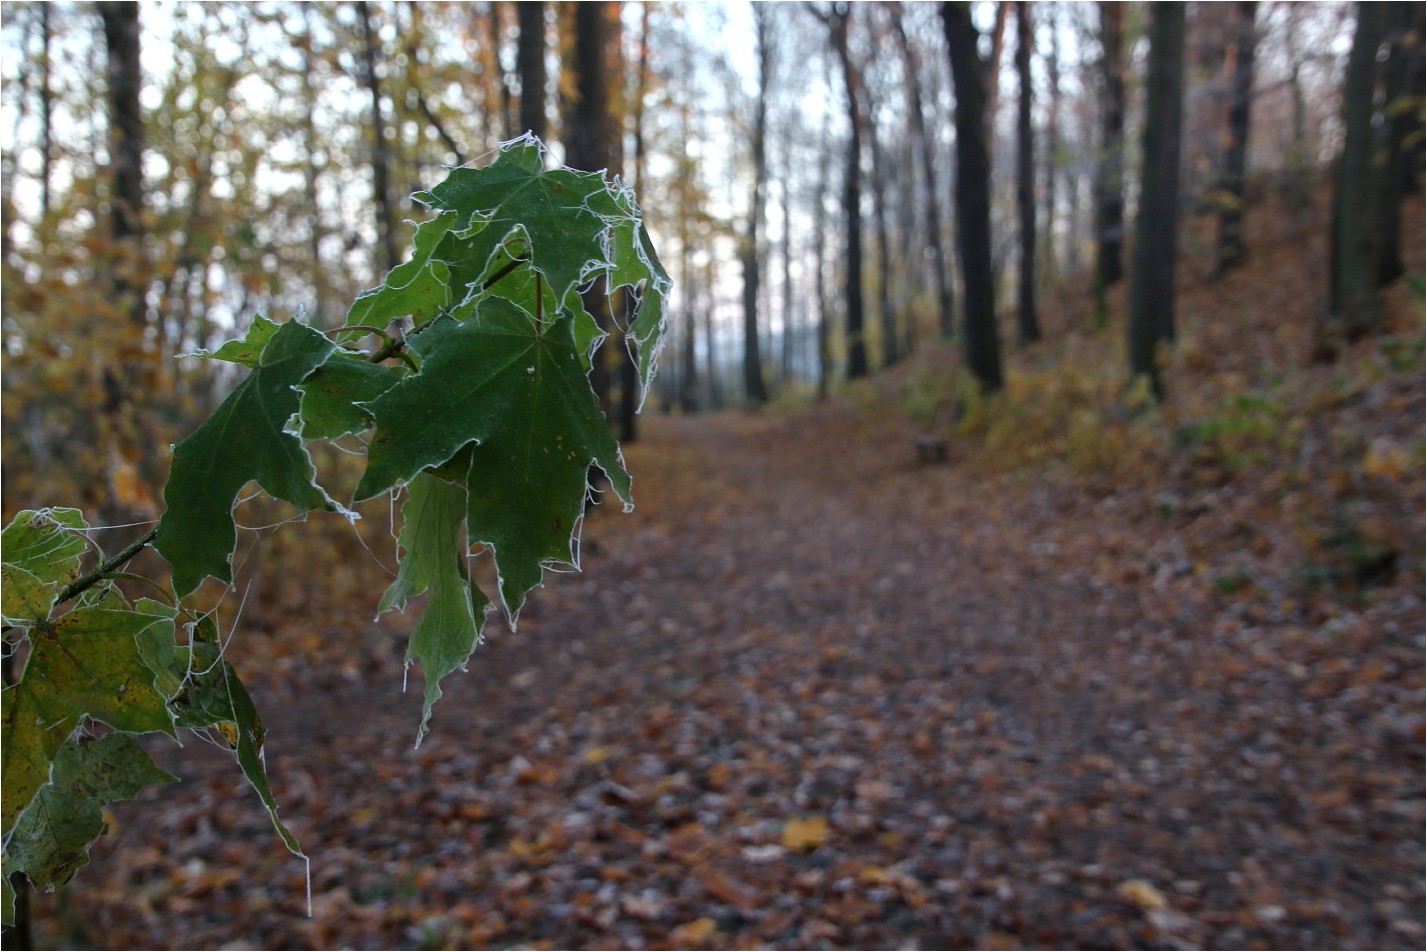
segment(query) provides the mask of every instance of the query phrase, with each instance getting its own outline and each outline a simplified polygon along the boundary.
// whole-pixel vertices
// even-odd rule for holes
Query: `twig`
[[[131,559],[146,547],[152,544],[156,538],[158,530],[156,526],[89,572],[77,578],[58,593],[51,605],[51,609],[73,598],[102,581],[111,576],[114,570]],[[18,626],[6,624],[0,634],[7,634]]]

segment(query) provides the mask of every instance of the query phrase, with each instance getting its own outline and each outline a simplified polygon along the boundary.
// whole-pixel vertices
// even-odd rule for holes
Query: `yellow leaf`
[[[1409,468],[1411,464],[1406,451],[1389,439],[1380,437],[1373,440],[1363,461],[1363,472],[1367,475],[1390,480],[1400,478]]]
[[[1164,895],[1153,885],[1144,879],[1131,879],[1123,882],[1118,886],[1116,891],[1119,896],[1144,910],[1162,909],[1168,907],[1168,902]]]
[[[676,947],[690,948],[706,944],[713,938],[717,931],[717,923],[713,918],[703,917],[681,925],[672,931],[670,938]]]
[[[827,820],[822,815],[790,820],[783,828],[780,839],[781,844],[785,849],[804,851],[814,849],[824,844],[827,840],[830,832]]]

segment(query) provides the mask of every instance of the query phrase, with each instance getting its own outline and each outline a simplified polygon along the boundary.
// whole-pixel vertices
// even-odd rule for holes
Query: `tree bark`
[[[1096,283],[1097,298],[1103,299],[1105,291],[1123,278],[1123,246],[1125,233],[1123,188],[1124,167],[1125,83],[1123,59],[1124,28],[1124,7],[1114,0],[1103,0],[1099,5],[1101,24],[1103,97],[1101,109],[1100,152],[1095,175],[1096,236],[1097,240]]]
[[[1157,360],[1159,345],[1174,340],[1174,308],[1183,81],[1185,8],[1182,3],[1157,1],[1151,8],[1151,32],[1143,141],[1143,173],[1129,296],[1128,332],[1130,372],[1133,378],[1146,377],[1156,398],[1163,398],[1164,388]]]
[[[958,167],[955,190],[959,244],[964,284],[963,352],[967,367],[985,392],[1000,390],[1003,384],[996,319],[990,231],[990,166],[986,124],[985,64],[977,51],[979,35],[971,19],[969,2],[944,2],[940,8],[955,91],[955,115]]]
[[[814,202],[814,278],[817,302],[816,342],[817,354],[817,395],[820,400],[827,398],[831,375],[831,306],[826,269],[826,239],[827,221],[826,196],[830,186],[832,154],[827,127],[830,116],[825,115],[819,152],[819,167]]]
[[[1391,14],[1390,3],[1358,2],[1358,19],[1343,88],[1344,140],[1339,162],[1334,205],[1328,319],[1333,331],[1342,331],[1351,339],[1374,329],[1383,319],[1377,292],[1382,251],[1381,164],[1374,161],[1380,143],[1374,129],[1375,101],[1378,72],[1377,56],[1388,29]]]
[[[321,245],[325,232],[322,225],[318,191],[319,172],[316,157],[320,149],[315,123],[317,95],[313,82],[313,72],[315,65],[314,46],[310,6],[303,5],[303,33],[299,44],[303,55],[302,80],[304,113],[303,118],[304,152],[304,188],[309,226],[309,250],[311,257],[314,318],[317,326],[326,326],[327,294],[321,255]]]
[[[861,206],[861,167],[862,137],[857,94],[859,78],[851,57],[848,40],[851,9],[848,3],[835,3],[831,17],[832,38],[842,71],[847,103],[847,111],[850,127],[843,190],[843,203],[845,215],[846,261],[845,267],[846,331],[848,354],[847,375],[849,379],[858,379],[867,375],[868,365],[864,326],[864,299],[862,279],[863,258]]]
[[[139,275],[143,233],[142,216],[143,197],[142,160],[144,141],[140,101],[141,82],[139,9],[136,2],[104,2],[99,5],[107,48],[109,139],[111,174],[110,229],[121,263],[114,276],[115,300],[128,316],[132,325],[141,329],[146,323],[146,312]]]
[[[1032,102],[1031,59],[1033,40],[1028,1],[1020,0],[1016,3],[1017,21],[1017,44],[1015,63],[1019,85],[1018,112],[1017,197],[1020,231],[1020,248],[1018,302],[1018,338],[1023,346],[1041,339],[1036,310],[1035,276],[1036,258],[1036,224],[1034,135],[1032,121]]]
[[[1060,145],[1059,132],[1062,98],[1060,64],[1060,23],[1059,10],[1053,3],[1046,8],[1050,18],[1050,48],[1045,58],[1047,77],[1051,92],[1042,150],[1044,157],[1043,166],[1045,173],[1042,194],[1044,213],[1042,229],[1045,239],[1041,255],[1049,278],[1053,281],[1059,270],[1057,231],[1057,201]]]
[[[519,35],[517,50],[517,69],[521,88],[519,122],[522,130],[542,139],[546,136],[546,62],[545,3],[541,0],[526,0],[517,4]]]
[[[1413,181],[1415,169],[1408,161],[1414,148],[1411,144],[1415,137],[1420,147],[1422,130],[1420,99],[1423,87],[1423,28],[1424,6],[1421,2],[1392,2],[1389,30],[1390,52],[1385,71],[1384,124],[1386,132],[1384,167],[1381,171],[1382,242],[1377,277],[1380,287],[1389,284],[1404,273],[1405,267],[1401,254],[1401,204],[1404,193]],[[1418,97],[1418,107],[1413,109],[1413,97]]]
[[[749,214],[741,250],[743,321],[743,374],[745,398],[750,405],[760,406],[768,401],[761,360],[758,316],[761,269],[760,235],[765,206],[767,170],[766,141],[769,74],[772,59],[770,8],[759,3],[753,7],[755,22],[755,53],[758,71],[758,90],[755,101],[751,148],[753,179]]]
[[[488,0],[488,21],[490,56],[493,71],[491,79],[497,86],[499,98],[499,139],[506,140],[515,137],[511,79],[502,62],[503,28],[501,4],[498,0]]]
[[[393,202],[391,197],[390,176],[391,159],[386,139],[386,122],[382,106],[382,95],[377,70],[377,54],[379,42],[367,0],[357,0],[357,14],[362,26],[364,42],[363,48],[364,78],[371,99],[373,144],[372,159],[373,186],[378,238],[382,256],[379,263],[387,272],[399,263],[393,223]]]
[[[1216,196],[1219,208],[1216,274],[1221,276],[1244,261],[1246,250],[1242,230],[1245,176],[1247,171],[1247,151],[1250,129],[1255,42],[1255,18],[1257,3],[1252,0],[1237,3],[1238,18],[1229,51],[1229,101],[1225,147],[1221,162],[1220,181]]]
[[[887,197],[888,176],[886,156],[878,140],[876,126],[872,118],[876,111],[868,98],[862,111],[867,125],[866,133],[870,148],[873,219],[873,229],[877,243],[877,256],[876,260],[881,341],[882,345],[882,367],[891,367],[900,357],[899,342],[896,324],[896,311],[892,301],[891,289],[892,273],[889,215]]]
[[[935,145],[926,125],[924,100],[920,75],[921,63],[909,41],[903,22],[903,8],[898,3],[892,21],[905,64],[913,134],[919,148],[926,192],[927,228],[928,244],[931,250],[937,298],[938,329],[943,338],[950,338],[954,333],[954,303],[951,264],[944,249],[940,203],[941,192],[936,168]]]

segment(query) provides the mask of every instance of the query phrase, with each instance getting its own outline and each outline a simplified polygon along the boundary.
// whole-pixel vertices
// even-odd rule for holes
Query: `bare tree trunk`
[[[545,3],[541,0],[525,0],[516,4],[519,23],[519,37],[517,49],[517,69],[521,87],[519,127],[543,140],[546,134],[546,63]]]
[[[1033,142],[1031,69],[1032,33],[1028,1],[1020,0],[1017,4],[1017,46],[1015,62],[1019,84],[1018,111],[1017,199],[1020,227],[1020,245],[1018,311],[1018,336],[1022,346],[1040,340],[1036,308],[1035,279],[1036,255],[1036,211],[1034,182],[1035,162]]]
[[[783,138],[784,152],[783,165],[784,175],[780,191],[780,206],[782,221],[782,290],[781,304],[783,333],[780,366],[780,375],[783,387],[793,378],[793,356],[796,339],[796,329],[794,319],[794,295],[792,269],[792,261],[794,252],[791,211],[791,184],[794,176],[792,158],[792,137],[786,134]]]
[[[511,77],[505,68],[501,55],[504,37],[502,5],[498,0],[488,0],[488,40],[490,48],[490,60],[493,70],[491,79],[496,85],[499,101],[499,138],[506,141],[515,135],[514,125],[515,121],[511,84]]]
[[[41,221],[47,221],[51,208],[51,189],[53,146],[52,132],[53,96],[51,77],[51,41],[50,4],[39,5],[42,49],[39,86],[41,109]]]
[[[364,77],[372,103],[372,126],[373,142],[372,161],[374,202],[376,211],[378,238],[382,253],[379,267],[390,270],[399,263],[393,223],[393,202],[391,197],[390,176],[391,159],[386,139],[386,122],[382,106],[382,97],[377,70],[377,50],[379,42],[367,0],[357,0],[357,14],[363,28],[364,46],[363,51]]]
[[[1043,231],[1045,241],[1042,258],[1051,281],[1059,272],[1058,244],[1056,231],[1057,219],[1057,181],[1060,163],[1059,125],[1062,102],[1060,63],[1060,23],[1059,8],[1053,3],[1045,6],[1050,19],[1050,48],[1045,60],[1051,95],[1044,136],[1044,176],[1043,195],[1044,220]]]
[[[1219,208],[1216,274],[1221,276],[1244,261],[1246,251],[1242,230],[1245,177],[1247,172],[1247,150],[1250,128],[1255,40],[1255,18],[1257,3],[1252,0],[1237,3],[1237,23],[1228,52],[1229,100],[1226,141],[1221,163],[1220,181],[1216,196]]]
[[[1379,286],[1386,286],[1405,272],[1405,266],[1401,254],[1401,204],[1403,195],[1421,163],[1412,164],[1409,160],[1422,143],[1422,111],[1420,105],[1423,86],[1424,4],[1417,2],[1393,2],[1388,38],[1391,44],[1385,79],[1384,125],[1387,133],[1385,167],[1382,172],[1382,243],[1377,274]],[[1415,96],[1419,108],[1411,108]]]
[[[1162,398],[1164,389],[1157,361],[1158,347],[1174,339],[1174,310],[1183,78],[1185,9],[1179,2],[1157,2],[1152,5],[1151,20],[1150,71],[1147,84],[1143,146],[1143,174],[1129,297],[1128,330],[1131,377],[1147,377],[1155,396]]]
[[[768,401],[761,362],[758,312],[761,275],[760,234],[766,199],[766,139],[769,74],[772,60],[770,7],[760,4],[753,7],[755,22],[755,54],[758,65],[758,92],[756,98],[751,148],[754,174],[749,214],[740,256],[743,280],[743,373],[745,398],[751,405],[760,406]]]
[[[995,4],[995,15],[991,36],[991,47],[990,58],[983,61],[983,87],[986,97],[984,111],[988,124],[993,124],[999,108],[1000,72],[1004,49],[1006,23],[1011,3],[1004,0]],[[988,155],[994,148],[994,140],[988,135],[987,139]]]
[[[941,12],[956,94],[955,117],[958,162],[956,201],[965,304],[963,351],[967,368],[985,391],[998,391],[1003,385],[996,320],[990,225],[990,156],[987,148],[985,66],[978,53],[978,32],[973,24],[968,2],[943,2]]]
[[[1095,219],[1097,250],[1095,287],[1097,324],[1103,324],[1106,291],[1123,278],[1124,210],[1124,158],[1125,82],[1123,52],[1124,36],[1124,6],[1113,0],[1101,0],[1099,7],[1101,21],[1103,97],[1101,111],[1100,153],[1095,174]]]
[[[816,331],[817,365],[817,393],[820,400],[827,397],[831,377],[831,306],[826,269],[826,229],[827,223],[826,198],[831,176],[831,152],[827,127],[830,117],[825,116],[819,152],[819,168],[814,203],[814,276],[818,309]]]
[[[1374,157],[1380,146],[1374,128],[1378,52],[1388,30],[1391,11],[1388,3],[1360,2],[1356,5],[1358,20],[1343,89],[1344,135],[1335,196],[1328,318],[1331,330],[1344,332],[1350,338],[1363,335],[1378,326],[1382,318],[1377,281],[1382,251],[1382,190]]]
[[[848,42],[848,34],[851,9],[847,3],[836,3],[833,7],[831,23],[834,44],[842,69],[850,128],[843,192],[846,244],[846,330],[848,353],[847,377],[856,380],[868,374],[868,365],[864,327],[864,308],[862,279],[861,162],[862,143],[858,104],[859,78],[851,58]]]
[[[928,244],[931,249],[938,304],[938,328],[942,337],[950,338],[955,331],[952,266],[944,249],[942,231],[941,192],[936,169],[935,144],[927,129],[920,73],[921,65],[910,43],[903,23],[902,6],[898,3],[892,22],[905,63],[911,109],[912,131],[919,147],[926,192]]]
[[[704,300],[704,314],[703,327],[705,340],[707,389],[709,405],[712,410],[722,409],[723,404],[721,389],[718,377],[718,369],[714,329],[714,304],[713,299],[715,283],[714,264],[712,255],[704,261],[702,289]]]
[[[322,225],[318,189],[318,173],[316,158],[320,148],[315,123],[317,96],[312,77],[315,61],[310,5],[303,5],[303,34],[299,45],[303,55],[302,83],[304,108],[303,126],[305,155],[304,170],[304,192],[307,204],[310,234],[309,239],[312,272],[311,277],[314,305],[314,323],[319,326],[327,326],[327,283],[322,263],[321,246],[325,233]]]
[[[873,208],[873,229],[877,242],[877,264],[878,298],[883,357],[881,366],[888,367],[896,363],[900,356],[895,310],[891,293],[891,256],[889,215],[886,198],[888,173],[886,156],[878,142],[872,102],[867,101],[865,111],[868,138],[872,160],[871,177]]]

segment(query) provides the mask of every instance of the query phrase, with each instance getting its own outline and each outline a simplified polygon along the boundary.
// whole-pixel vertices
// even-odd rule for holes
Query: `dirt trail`
[[[514,636],[493,624],[468,673],[449,677],[427,741],[412,751],[420,692],[400,696],[400,646],[388,635],[365,641],[344,669],[287,668],[245,674],[269,723],[269,762],[285,815],[313,857],[314,919],[302,918],[302,869],[273,846],[262,815],[217,751],[166,762],[192,781],[118,810],[118,828],[73,890],[90,942],[137,947],[864,947],[1421,947],[1421,740],[1412,736],[1413,695],[1393,682],[1326,681],[1333,639],[1284,622],[1250,626],[1143,554],[1174,550],[1134,508],[1025,477],[990,477],[967,465],[916,468],[905,433],[829,408],[808,414],[646,420],[646,437],[628,450],[638,507],[632,517],[597,511],[586,527],[585,574],[554,579],[533,601]],[[1410,643],[1383,663],[1414,664]]]

